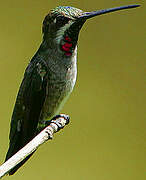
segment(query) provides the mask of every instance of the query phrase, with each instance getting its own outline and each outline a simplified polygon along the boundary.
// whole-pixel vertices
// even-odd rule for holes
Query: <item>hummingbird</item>
[[[43,22],[42,31],[43,36],[41,45],[31,60],[26,69],[24,75],[16,100],[11,120],[10,128],[9,141],[10,139],[9,148],[6,157],[5,161],[7,160],[16,153],[22,148],[42,130],[51,119],[59,113],[64,104],[71,93],[74,87],[76,81],[77,71],[77,46],[78,38],[80,30],[86,21],[91,18],[96,16],[108,13],[125,9],[134,8],[138,7],[140,5],[129,5],[125,6],[89,12],[85,12],[77,8],[68,6],[60,6],[53,9],[49,13],[45,18]],[[9,171],[9,175],[13,175],[30,157],[33,153],[26,158],[12,169]]]

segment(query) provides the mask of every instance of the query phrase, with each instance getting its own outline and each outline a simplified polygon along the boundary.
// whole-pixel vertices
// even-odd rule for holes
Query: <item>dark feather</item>
[[[11,121],[11,126],[9,139],[10,139],[9,149],[8,150],[5,161],[15,154],[18,151],[23,147],[36,135],[37,131],[37,127],[42,107],[44,103],[46,95],[47,78],[48,74],[47,73],[47,69],[44,63],[41,60],[40,62],[32,61],[28,66],[25,73],[24,78],[21,84],[14,109]],[[32,154],[31,154],[8,173],[11,175],[15,173],[18,168],[24,164],[29,158]],[[46,73],[42,80],[39,69],[40,64],[42,66],[41,67]]]

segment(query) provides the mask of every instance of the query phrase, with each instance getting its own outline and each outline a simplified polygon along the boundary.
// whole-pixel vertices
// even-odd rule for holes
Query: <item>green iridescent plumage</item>
[[[81,10],[80,9],[68,6],[59,6],[51,10],[51,13],[56,14],[62,14],[62,15],[67,17],[69,18],[73,17],[71,18],[81,16],[84,12]]]

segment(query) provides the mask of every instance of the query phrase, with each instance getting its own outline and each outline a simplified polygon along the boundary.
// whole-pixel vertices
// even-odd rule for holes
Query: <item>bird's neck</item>
[[[55,40],[49,39],[43,39],[42,43],[40,46],[40,47],[33,58],[32,61],[36,59],[38,62],[38,60],[45,61],[45,63],[47,63],[50,70],[55,72],[56,71],[64,72],[71,68],[76,64],[77,54],[77,46],[73,49],[70,50],[71,47],[72,49],[71,42],[71,41],[69,37],[64,37],[66,38],[62,40],[61,39],[60,44],[57,44]]]
[[[55,49],[56,52],[58,52],[58,54],[62,54],[62,56],[67,57],[71,57],[73,54],[75,50],[77,44],[77,40],[75,41],[69,34],[65,33],[66,34],[61,34],[60,29],[54,37],[50,37],[49,35],[44,35],[43,41],[42,44],[43,48],[50,49]]]

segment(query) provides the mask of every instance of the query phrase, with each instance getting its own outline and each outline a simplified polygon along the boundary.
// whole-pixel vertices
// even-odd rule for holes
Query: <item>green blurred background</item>
[[[41,27],[43,19],[49,10],[59,5],[75,6],[86,11],[101,9],[130,4],[142,4],[140,8],[122,11],[105,15],[91,19],[86,23],[80,33],[78,53],[78,79],[74,91],[61,112],[71,115],[71,124],[55,136],[53,140],[40,147],[34,155],[15,175],[8,179],[17,180],[35,179],[38,180],[90,180],[146,180],[146,115],[145,111],[146,105],[146,33],[146,26],[144,13],[146,12],[144,1],[132,1],[128,0],[124,1],[118,0],[91,0],[70,1],[27,0],[23,1],[17,0],[6,0],[1,2],[0,7],[0,47],[1,51],[0,56],[0,80],[1,84],[0,93],[0,111],[1,119],[0,124],[1,128],[0,133],[0,162],[3,163],[8,146],[8,137],[10,120],[19,86],[23,77],[24,71],[29,61],[36,51],[41,42]]]

